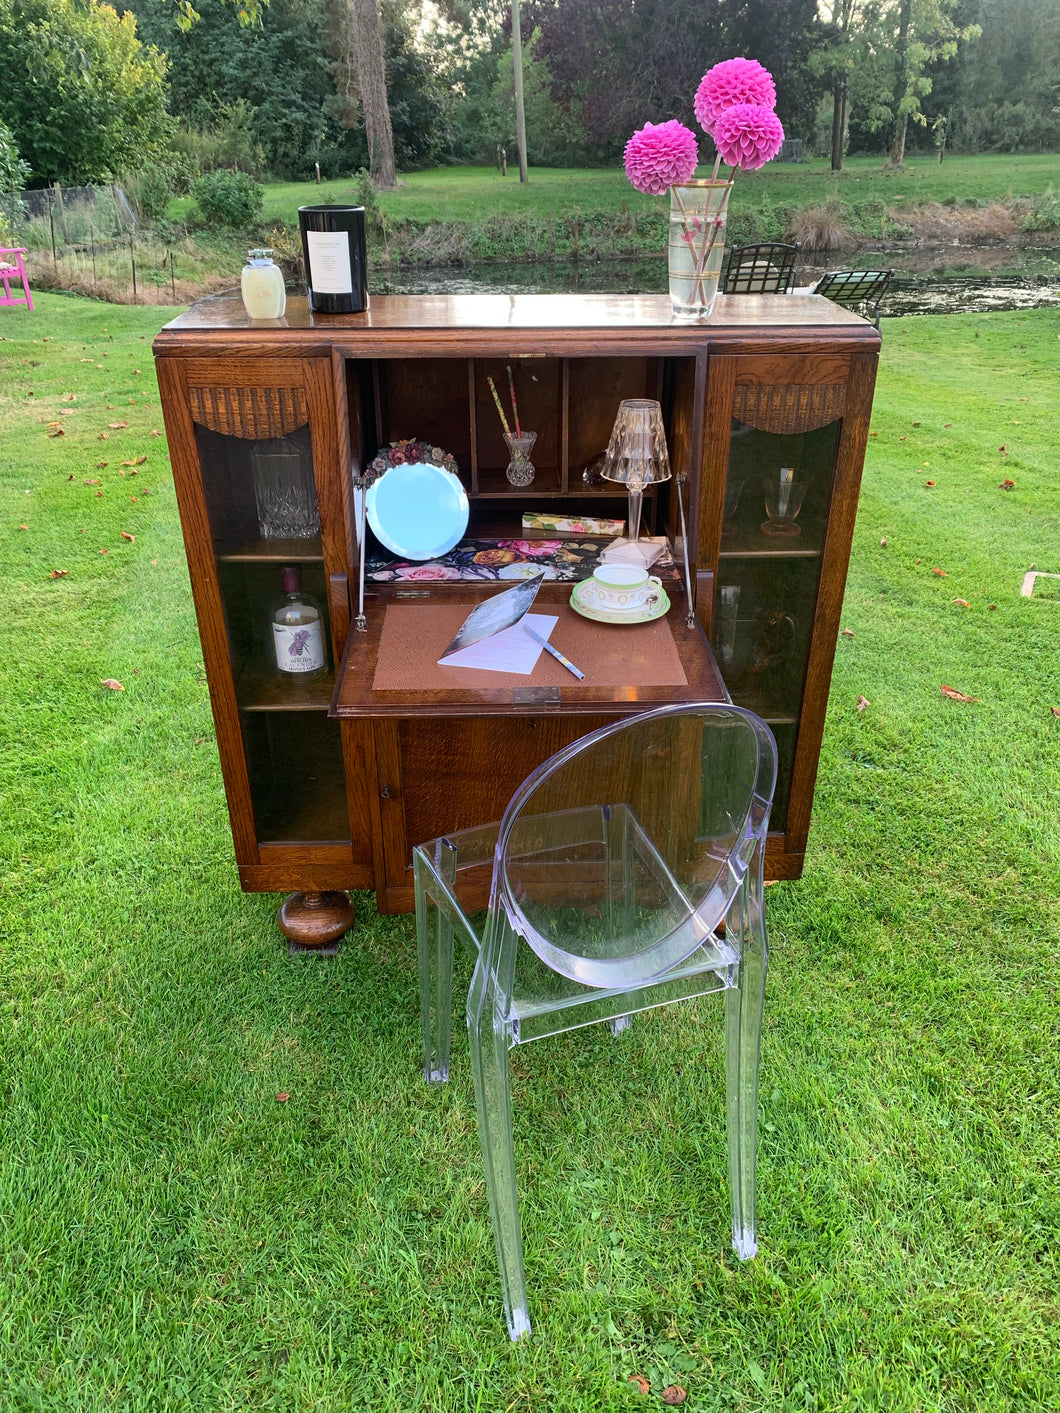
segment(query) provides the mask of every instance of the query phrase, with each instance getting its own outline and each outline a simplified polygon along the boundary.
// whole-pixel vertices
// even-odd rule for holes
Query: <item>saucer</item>
[[[621,625],[630,625],[651,622],[666,615],[671,605],[665,590],[659,591],[661,596],[659,601],[638,609],[610,611],[582,602],[578,594],[584,581],[580,581],[574,588],[571,595],[570,604],[573,610],[583,617],[597,622]]]

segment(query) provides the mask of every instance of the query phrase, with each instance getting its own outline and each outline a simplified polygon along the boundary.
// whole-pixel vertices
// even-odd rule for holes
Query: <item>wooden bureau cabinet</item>
[[[425,838],[499,817],[517,783],[560,746],[614,716],[680,700],[731,699],[763,715],[777,736],[781,768],[767,856],[768,876],[793,879],[801,873],[875,378],[880,337],[869,323],[816,296],[721,296],[708,322],[677,321],[665,296],[499,296],[376,298],[364,314],[322,317],[293,299],[284,320],[253,324],[237,299],[205,300],[166,326],[154,343],[160,387],[240,876],[245,890],[295,891],[284,930],[306,942],[318,941],[318,898],[330,892],[374,887],[381,911],[411,909],[410,848]],[[358,553],[355,485],[379,448],[412,437],[453,453],[470,502],[469,538],[522,538],[522,513],[535,510],[625,518],[621,487],[584,481],[583,470],[606,445],[620,399],[654,397],[662,403],[674,477],[645,496],[645,533],[666,534],[675,549],[665,647],[681,666],[660,682],[633,629],[575,623],[567,606],[570,584],[546,583],[537,604],[581,632],[580,651],[601,670],[582,685],[546,658],[526,682],[474,687],[437,682],[429,627],[506,585],[466,581],[365,583],[365,631],[357,629]],[[271,668],[268,612],[285,565],[300,566],[304,586],[324,606],[331,667],[324,680],[283,682]],[[288,541],[262,537],[254,489],[254,458],[281,453],[306,470],[320,530]],[[508,456],[486,378],[504,388],[508,364],[516,370],[522,423],[537,432],[532,486],[515,490],[504,477]],[[382,687],[380,662],[399,609],[423,627],[423,676]],[[807,488],[796,535],[769,535],[764,486],[780,467],[794,467]],[[605,666],[618,641],[630,656],[627,676]],[[691,615],[682,563],[682,507],[691,569]]]

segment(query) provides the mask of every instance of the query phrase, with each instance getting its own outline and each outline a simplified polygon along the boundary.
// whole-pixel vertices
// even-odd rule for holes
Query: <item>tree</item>
[[[358,96],[363,110],[368,143],[371,175],[377,188],[390,188],[396,185],[393,137],[387,98],[387,87],[382,45],[379,12],[376,0],[343,0],[345,8],[347,97]],[[233,0],[241,24],[258,24],[263,10],[270,0]],[[177,24],[189,28],[201,18],[190,0],[176,0]]]
[[[135,17],[91,0],[0,0],[0,120],[11,129],[23,158],[30,163],[33,181],[75,183],[105,182],[148,165],[166,149],[171,123],[166,111],[164,87],[166,60],[154,47],[145,47],[137,37]]]
[[[958,25],[952,16],[958,0],[897,0],[896,9],[891,12],[894,26],[894,74],[892,94],[892,129],[890,159],[892,166],[902,166],[909,118],[923,122],[922,98],[931,92],[932,80],[924,72],[930,61],[940,62],[952,58],[957,52],[959,42],[976,38],[983,32],[978,24]]]
[[[373,184],[380,189],[393,188],[396,184],[393,136],[387,98],[387,90],[377,0],[347,0],[347,5],[357,88],[364,115]]]

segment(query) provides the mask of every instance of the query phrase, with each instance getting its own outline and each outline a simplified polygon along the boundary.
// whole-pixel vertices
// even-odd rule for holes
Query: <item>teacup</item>
[[[634,612],[648,608],[660,602],[663,591],[662,581],[636,565],[618,564],[604,564],[597,567],[591,578],[583,582],[579,597],[587,604],[607,612]]]

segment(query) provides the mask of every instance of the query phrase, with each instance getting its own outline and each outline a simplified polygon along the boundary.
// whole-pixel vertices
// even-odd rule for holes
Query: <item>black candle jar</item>
[[[310,310],[330,314],[360,312],[368,307],[366,264],[365,208],[333,205],[311,205],[298,208]]]

